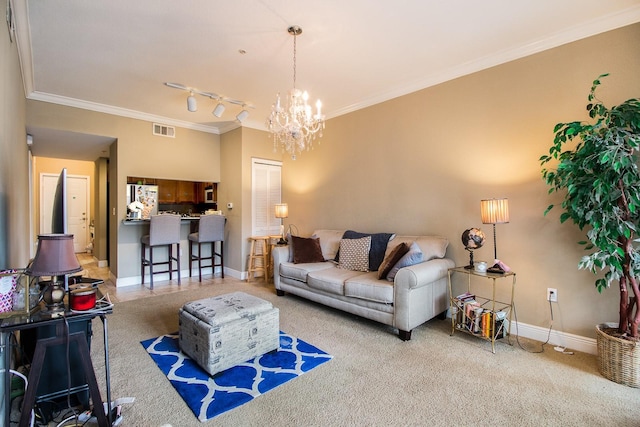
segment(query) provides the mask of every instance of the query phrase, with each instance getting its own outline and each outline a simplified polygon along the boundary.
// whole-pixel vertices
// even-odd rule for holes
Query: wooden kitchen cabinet
[[[176,198],[176,203],[195,203],[196,198],[195,187],[195,183],[190,181],[177,181]]]
[[[177,181],[171,180],[157,179],[158,191],[158,204],[171,204],[176,203],[177,197]]]
[[[157,185],[156,179],[154,178],[134,177],[127,177],[127,184],[132,184],[153,185]]]

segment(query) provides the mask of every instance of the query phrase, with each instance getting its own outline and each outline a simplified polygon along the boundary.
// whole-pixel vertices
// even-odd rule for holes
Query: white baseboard
[[[137,285],[141,285],[141,278],[139,275],[121,278],[115,278],[111,273],[111,281],[115,284],[117,288]],[[246,277],[246,272],[240,272],[236,270],[225,267],[224,270],[225,276],[229,276],[243,281]],[[154,275],[154,282],[156,281],[169,280],[169,274],[166,273]],[[211,275],[211,267],[202,268],[202,275]],[[181,278],[189,278],[189,270],[181,270]],[[148,273],[145,277],[145,284],[149,284],[149,276]],[[193,276],[197,279],[197,273],[194,269]],[[216,273],[220,273],[220,267],[216,268]],[[174,278],[176,278],[178,274],[174,274]]]
[[[595,339],[554,330],[549,331],[549,328],[545,328],[524,323],[519,323],[513,320],[510,331],[512,337],[518,336],[539,341],[543,343],[548,341],[550,345],[562,347],[568,350],[573,350],[596,355],[597,353],[597,344]],[[447,319],[451,318],[450,313],[447,313]]]
[[[597,354],[597,345],[595,339],[558,331],[552,329],[549,333],[549,328],[545,328],[517,322],[513,321],[511,331],[512,336],[518,335],[521,337],[527,338],[542,342],[548,341],[551,345],[563,347],[569,350],[574,350],[586,353]]]

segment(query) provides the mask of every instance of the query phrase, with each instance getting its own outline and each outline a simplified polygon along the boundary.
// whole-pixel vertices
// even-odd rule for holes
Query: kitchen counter
[[[148,224],[150,223],[150,219],[125,219],[121,221],[125,225],[137,225]],[[201,218],[199,217],[182,217],[181,220],[182,223],[188,223],[192,221],[197,221]]]
[[[122,277],[117,279],[117,287],[133,285],[139,285],[141,282],[140,269],[140,255],[141,247],[140,240],[143,235],[149,234],[150,219],[141,219],[137,220],[129,219],[124,219],[119,222],[123,230],[119,238],[118,250],[123,258],[131,261],[120,267],[122,272]],[[188,235],[198,230],[200,216],[185,216],[181,218],[180,237],[181,252],[180,263],[181,272],[183,277],[188,277],[190,268],[188,253],[189,244]],[[166,257],[165,251],[158,251],[159,261]],[[156,280],[164,280],[168,278],[160,278]]]

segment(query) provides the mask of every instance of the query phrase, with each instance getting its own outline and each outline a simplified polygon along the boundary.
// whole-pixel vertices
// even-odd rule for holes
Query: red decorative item
[[[95,308],[96,302],[96,290],[92,288],[80,288],[71,292],[71,309],[78,311],[84,311],[89,310]]]

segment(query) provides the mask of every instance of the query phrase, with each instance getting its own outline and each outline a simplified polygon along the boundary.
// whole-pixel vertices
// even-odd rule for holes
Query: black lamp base
[[[463,268],[468,269],[474,269],[474,259],[473,252],[471,249],[467,248],[465,248],[469,253],[469,265],[468,265]]]

